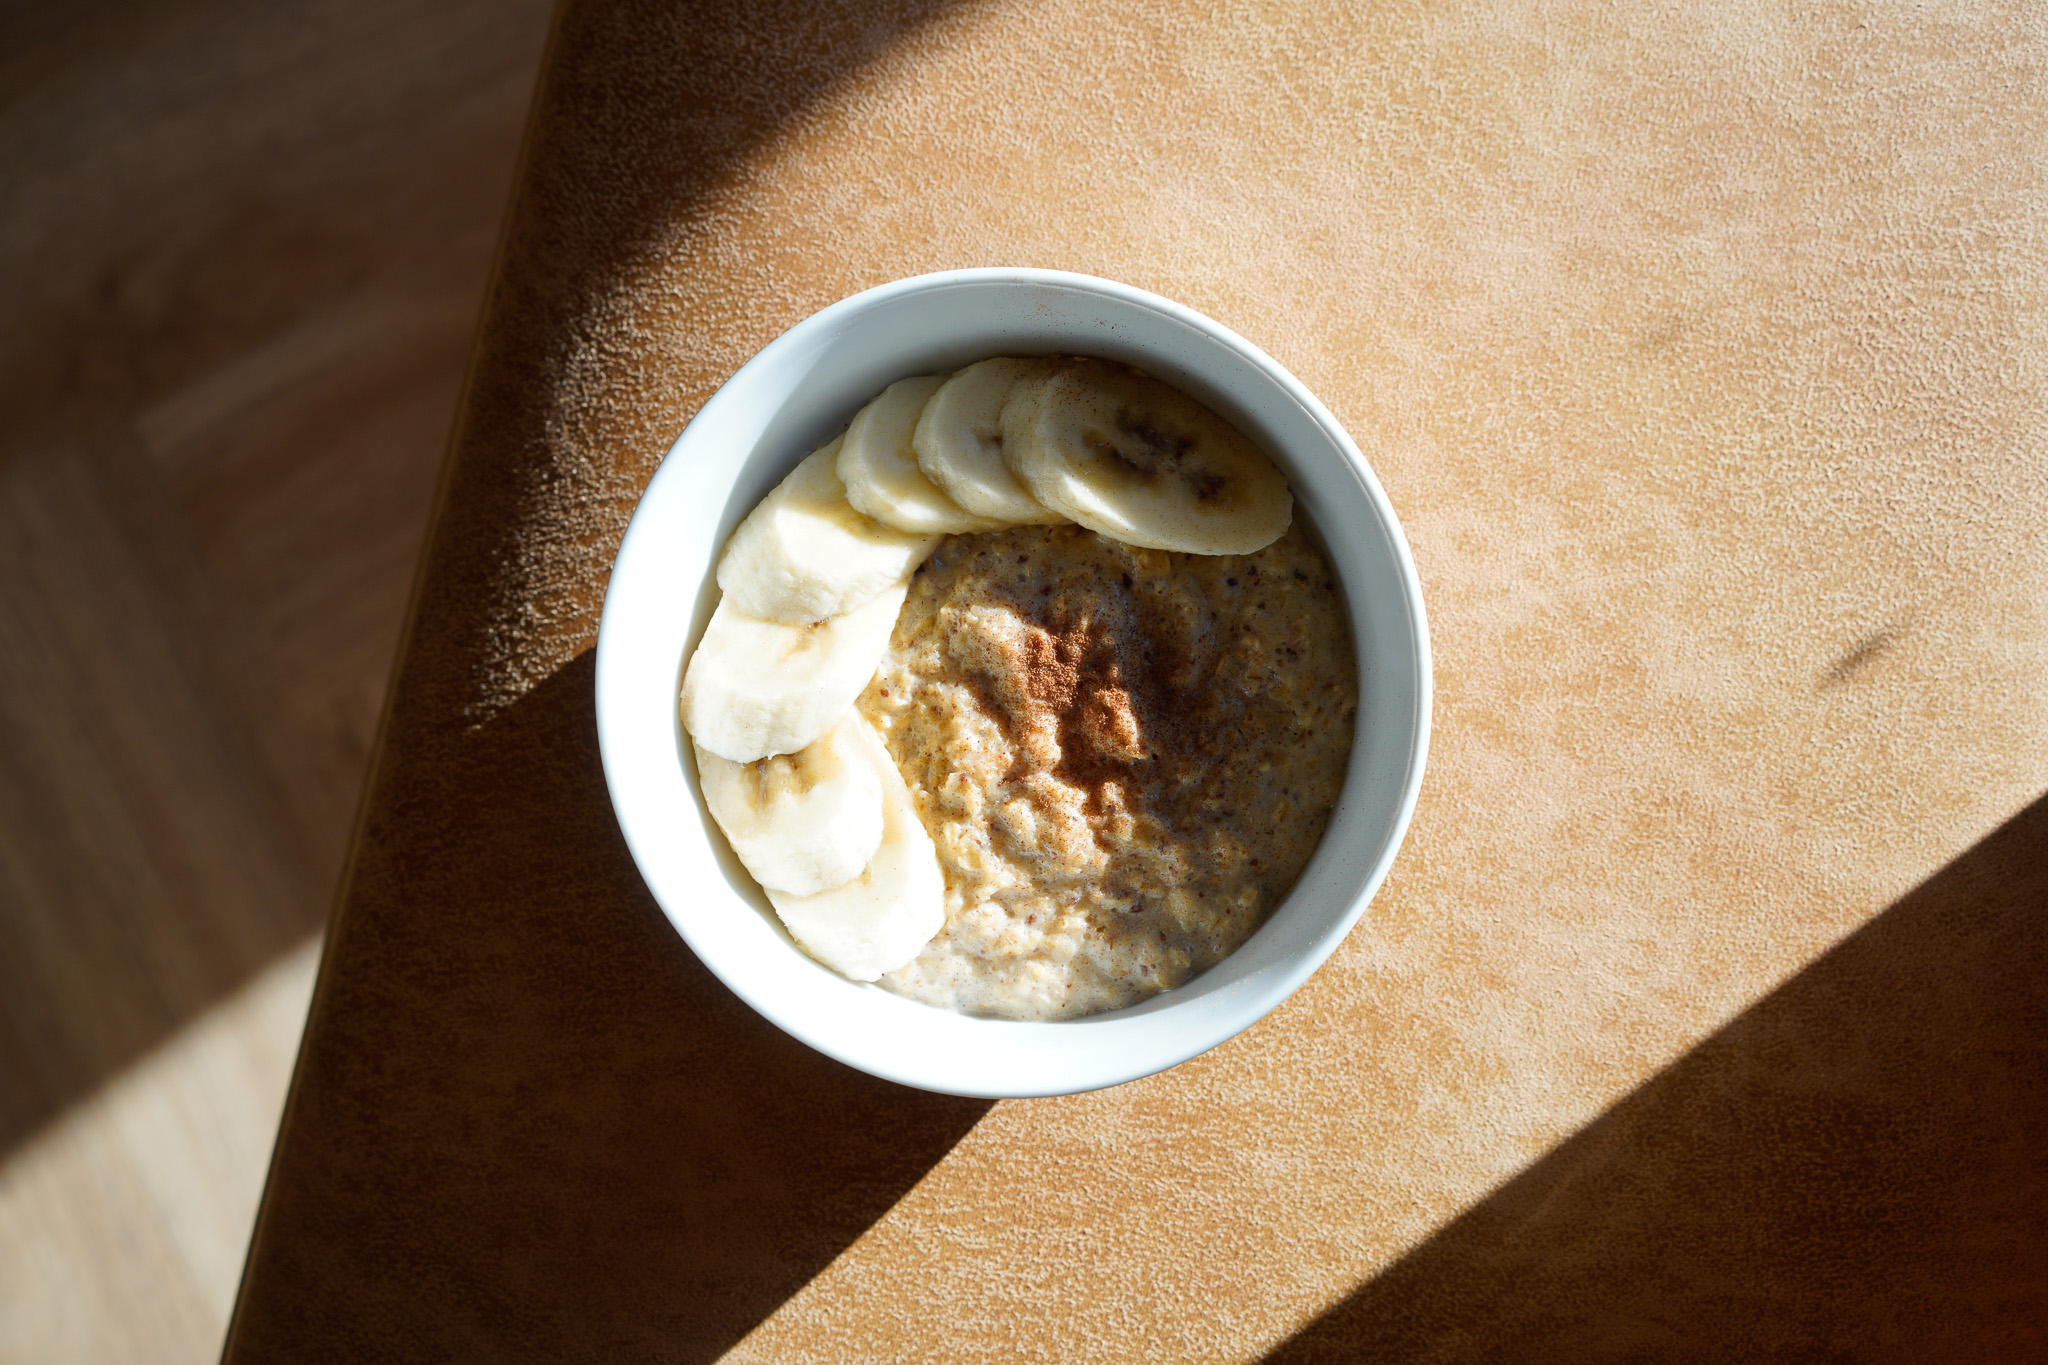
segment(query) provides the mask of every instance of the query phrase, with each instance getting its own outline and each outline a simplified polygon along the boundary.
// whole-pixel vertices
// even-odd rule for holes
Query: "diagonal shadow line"
[[[258,8],[227,0],[91,0],[67,7],[0,5],[0,107],[0,180],[9,194],[0,283],[0,732],[0,1161],[64,1136],[61,1121],[319,932],[331,896],[357,770],[354,685],[390,646],[388,551],[413,542],[425,499],[407,459],[438,455],[434,395],[450,406],[467,338],[444,330],[442,303],[481,290],[482,255],[464,238],[499,215],[546,12],[518,3],[330,0]],[[306,337],[363,316],[348,301],[404,282],[425,292],[420,312],[392,312],[221,405],[175,460],[138,435],[143,408],[303,325]],[[223,531],[236,507],[255,525],[311,527],[282,583],[257,570],[243,533]],[[363,476],[329,417],[351,404],[383,450]],[[310,445],[281,440],[313,423]],[[61,135],[24,136],[45,120]]]
[[[2043,797],[1574,1136],[1273,1351],[1268,1365],[1329,1361],[2048,1360],[2048,797]]]
[[[683,0],[679,3],[561,0],[521,160],[519,193],[508,215],[426,555],[410,634],[438,640],[489,672],[517,675],[520,661],[504,658],[509,619],[594,609],[624,518],[652,470],[642,462],[659,450],[604,451],[607,467],[592,471],[587,450],[565,448],[563,431],[589,419],[594,403],[583,371],[601,350],[616,375],[632,368],[605,313],[614,292],[630,285],[655,249],[716,217],[718,193],[748,161],[914,35],[990,0]],[[411,670],[409,661],[399,683],[423,691],[422,700],[480,718],[497,700],[473,696],[476,669]],[[573,547],[527,584],[510,576],[548,535]],[[548,667],[559,660],[546,642],[527,639]]]
[[[710,1360],[740,1338],[880,1217],[973,1126],[989,1105],[902,1089],[825,1060],[752,1015],[689,954],[646,893],[612,820],[595,742],[591,654],[577,656],[478,725],[480,685],[545,661],[576,628],[535,591],[561,592],[594,610],[613,534],[559,465],[558,403],[595,308],[657,235],[698,213],[733,166],[915,29],[955,8],[949,0],[712,0],[666,5],[568,2],[558,13],[459,425],[441,489],[372,778],[227,1343],[227,1359],[481,1358]],[[546,583],[528,582],[533,551],[570,547]]]
[[[660,234],[690,220],[736,166],[912,31],[959,7],[958,0],[688,0],[668,5],[569,4],[558,17],[545,80],[522,154],[547,190],[523,197],[505,222],[490,320],[472,361],[468,421],[445,487],[428,571],[437,591],[420,594],[432,661],[405,678],[429,711],[474,672],[451,655],[502,638],[505,566],[555,509],[536,505],[532,492],[545,457],[558,375],[547,368],[586,340],[588,311]],[[292,863],[293,890],[316,898],[212,897],[185,890],[174,860],[165,875],[167,909],[146,910],[90,875],[57,876],[38,915],[0,913],[0,984],[13,990],[0,1010],[0,1156],[16,1150],[74,1104],[289,951],[315,925],[323,873]],[[199,262],[284,297],[307,298],[361,267],[331,257],[344,249],[290,227],[321,203],[286,211],[262,199],[256,218],[195,235],[214,244]],[[0,411],[0,426],[43,432],[85,421],[97,441],[134,395],[58,384],[43,369],[105,349],[106,300],[75,315],[28,319],[34,362],[13,377],[28,408]],[[92,501],[112,507],[122,543],[141,546],[138,577],[164,597],[147,605],[210,618],[214,583],[194,576],[188,546],[168,543],[153,511],[95,486]],[[29,840],[91,860],[93,836],[31,764],[0,765],[0,803]],[[237,730],[223,744],[241,789],[227,794],[228,803],[262,807],[273,775],[254,738]],[[465,30],[428,23],[387,35],[390,64],[408,68],[432,57],[420,38]],[[343,177],[355,209],[388,216],[403,205],[390,184],[363,185]],[[204,693],[264,692],[262,682],[225,677],[212,661],[196,683]],[[182,213],[221,215],[220,194],[246,186],[224,182],[193,184],[198,199]],[[81,40],[66,23],[29,25],[59,48],[36,59],[46,64]],[[449,176],[445,150],[432,139],[418,166]],[[348,124],[353,138],[375,138],[386,125],[366,114]],[[33,870],[73,871],[48,852]],[[60,948],[15,952],[37,934]],[[455,64],[448,78],[475,80],[474,65]]]
[[[733,997],[688,951],[646,892],[610,814],[595,738],[592,652],[586,652],[488,723],[459,733],[367,819],[354,872],[350,916],[335,932],[227,1351],[229,1360],[485,1358],[710,1361],[773,1311],[893,1205],[971,1129],[990,1104],[906,1089],[852,1070],[788,1038]]]

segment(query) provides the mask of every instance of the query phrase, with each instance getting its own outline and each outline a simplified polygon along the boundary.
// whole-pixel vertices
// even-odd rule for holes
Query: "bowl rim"
[[[1226,326],[1182,304],[1128,284],[1078,273],[1025,267],[986,267],[935,272],[897,279],[847,296],[801,319],[761,348],[721,384],[677,435],[643,489],[618,550],[605,596],[596,649],[596,723],[607,788],[620,829],[643,880],[679,936],[718,979],[769,1022],[843,1063],[885,1079],[943,1093],[1002,1098],[1078,1093],[1156,1074],[1227,1041],[1271,1013],[1324,963],[1357,923],[1384,881],[1412,823],[1428,752],[1433,704],[1432,654],[1420,581],[1402,525],[1370,464],[1344,427],[1303,383],[1262,349]],[[1175,1040],[1121,1064],[1101,1061],[1071,1083],[1038,1081],[1017,1084],[931,1073],[902,1058],[878,1057],[815,1018],[795,1020],[779,1000],[755,990],[708,945],[651,874],[646,845],[653,835],[637,818],[623,770],[624,747],[635,739],[621,709],[633,705],[619,605],[635,554],[636,535],[653,535],[644,516],[663,471],[701,425],[714,422],[756,379],[795,357],[817,352],[850,318],[910,295],[941,289],[994,285],[1044,286],[1095,295],[1163,316],[1229,352],[1295,403],[1347,463],[1380,523],[1413,635],[1407,682],[1415,697],[1403,774],[1379,850],[1347,904],[1304,950],[1258,976],[1256,989],[1239,992],[1243,1003],[1218,1025],[1166,1034]],[[1180,991],[1170,991],[1131,1007],[1073,1020],[1043,1023],[973,1018],[972,1023],[992,1030],[1017,1031],[1075,1028],[1172,1010]],[[678,752],[686,787],[701,809],[701,796],[689,760]],[[702,626],[686,630],[683,657],[674,661],[675,682]],[[865,986],[911,1009],[933,1009]],[[675,590],[687,600],[709,584]],[[950,1020],[971,1018],[940,1010]]]

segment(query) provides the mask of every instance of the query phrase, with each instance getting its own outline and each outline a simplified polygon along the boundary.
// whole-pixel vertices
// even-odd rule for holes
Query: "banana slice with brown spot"
[[[1002,412],[1003,461],[1042,504],[1101,534],[1142,547],[1213,555],[1253,553],[1280,538],[1292,521],[1292,498],[1285,477],[1265,454],[1219,416],[1183,392],[1125,365],[1076,357],[1042,380],[1019,383]]]
[[[769,899],[792,935],[814,959],[856,981],[870,981],[911,961],[945,924],[945,882],[934,844],[920,820],[911,793],[881,739],[858,718],[855,723],[868,730],[862,742],[881,781],[882,834],[876,852],[856,879],[838,887],[804,897],[769,889]]]
[[[851,710],[832,729],[802,750],[741,765],[696,746],[701,787],[714,819],[745,868],[764,889],[803,897],[842,886],[860,876],[879,848],[883,835],[884,786],[873,756],[879,742],[867,720]]]

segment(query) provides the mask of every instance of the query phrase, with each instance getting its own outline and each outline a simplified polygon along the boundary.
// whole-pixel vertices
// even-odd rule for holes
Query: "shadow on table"
[[[2048,800],[2045,796],[1560,1147],[1355,1292],[1267,1358],[1276,1365],[1323,1361],[2048,1359]]]
[[[989,1104],[905,1089],[830,1061],[769,1025],[718,983],[684,946],[645,891],[609,812],[593,727],[593,656],[587,652],[486,725],[410,748],[438,750],[390,779],[408,794],[372,810],[350,892],[351,913],[333,939],[230,1345],[230,1359],[498,1358],[708,1361],[736,1342],[896,1203],[977,1121]]]
[[[185,1053],[151,1056],[320,930],[333,893],[378,706],[547,27],[547,0],[85,0],[67,5],[0,5],[0,319],[0,878],[0,1158],[44,1136],[57,1152],[80,1150],[55,1120],[140,1062],[150,1093],[196,1097]],[[256,1083],[209,1094],[225,1131],[269,1130],[276,1102]]]
[[[635,466],[625,454],[602,489],[559,440],[565,357],[588,343],[596,309],[650,247],[702,209],[724,175],[909,33],[954,8],[945,0],[705,0],[684,4],[566,4],[558,14],[494,285],[341,910],[329,943],[228,1345],[228,1359],[711,1359],[732,1345],[862,1234],[952,1148],[990,1106],[878,1082],[797,1044],[741,1005],[686,949],[647,894],[614,823],[598,759],[588,652],[496,711],[519,667],[553,656],[565,614],[595,606],[616,529],[588,499],[625,495]]]

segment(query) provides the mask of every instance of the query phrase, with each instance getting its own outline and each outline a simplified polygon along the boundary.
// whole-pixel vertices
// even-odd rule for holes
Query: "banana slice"
[[[908,589],[900,583],[851,612],[801,627],[761,620],[736,611],[730,598],[722,598],[688,665],[680,698],[684,725],[699,746],[737,764],[804,749],[838,722],[877,669]]]
[[[1069,360],[1042,383],[1021,382],[1002,412],[1003,458],[1042,504],[1099,533],[1137,546],[1210,555],[1251,553],[1275,541],[1291,523],[1292,499],[1285,478],[1267,457],[1220,417],[1178,390],[1127,367],[1102,360]]]
[[[995,358],[974,364],[946,381],[925,404],[915,428],[912,441],[920,471],[969,513],[1018,524],[1060,524],[1070,519],[1043,506],[1003,463],[1000,419],[1004,404],[1020,381],[1056,370],[1057,362],[1044,359]]]
[[[852,507],[835,468],[844,438],[836,438],[807,458],[755,507],[730,538],[717,568],[717,582],[736,611],[756,618],[790,624],[804,624],[845,613],[907,579],[937,544],[938,535],[911,535],[875,521]]]
[[[769,889],[769,898],[787,928],[809,954],[827,966],[857,981],[870,981],[909,962],[945,924],[944,881],[934,846],[919,819],[907,787],[880,738],[869,731],[878,755],[877,769],[881,780],[883,831],[879,849],[858,878],[844,886],[805,897]]]
[[[731,762],[698,746],[697,755],[703,792],[711,813],[741,862],[763,888],[806,897],[843,885],[859,876],[878,850],[883,836],[883,788],[874,753],[881,743],[871,726],[856,712],[849,712],[834,728],[802,750],[745,764]]]
[[[911,440],[924,404],[945,381],[943,376],[919,376],[893,383],[856,415],[845,434],[836,468],[852,505],[868,516],[908,534],[953,534],[999,529],[1001,521],[967,512],[931,482],[919,467]]]

